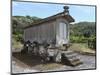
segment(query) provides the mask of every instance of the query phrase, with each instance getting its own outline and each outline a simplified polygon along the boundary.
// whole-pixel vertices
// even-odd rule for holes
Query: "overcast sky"
[[[25,2],[14,2],[13,0],[12,5],[12,15],[15,16],[27,16],[25,15],[40,17],[38,18],[43,18],[48,17],[63,11],[63,6],[65,5],[57,4],[53,4],[39,3]],[[73,5],[67,5],[69,6],[69,10],[70,14],[75,20],[75,22],[85,21],[94,22],[95,22],[95,7],[93,6],[87,6]]]

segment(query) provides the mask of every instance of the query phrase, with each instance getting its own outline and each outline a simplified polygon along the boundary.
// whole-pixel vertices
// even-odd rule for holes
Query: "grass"
[[[13,49],[11,50],[16,51],[16,50],[19,51],[23,48],[23,45],[19,42],[14,39],[12,39],[12,47]]]
[[[87,44],[83,43],[74,43],[70,46],[69,50],[78,51],[76,52],[84,53],[88,53],[95,54],[95,50],[93,50],[89,48],[88,48]]]

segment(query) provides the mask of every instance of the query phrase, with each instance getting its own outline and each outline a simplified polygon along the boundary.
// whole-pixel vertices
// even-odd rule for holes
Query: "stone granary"
[[[31,52],[33,49],[33,53],[36,55],[40,55],[43,59],[47,59],[47,57],[49,61],[50,60],[52,59],[56,62],[63,62],[63,60],[66,62],[71,64],[72,65],[76,65],[80,63],[79,59],[77,59],[75,54],[71,51],[67,51],[67,49],[69,42],[69,33],[70,35],[69,28],[70,25],[68,24],[75,21],[74,20],[70,14],[69,13],[69,9],[68,11],[69,7],[68,6],[64,6],[64,11],[57,14],[43,19],[37,22],[36,22],[29,26],[25,27],[24,32],[24,41],[27,42],[27,41],[35,44],[31,44],[34,45],[30,50],[29,48],[31,47],[27,48],[29,47],[26,48],[29,49]],[[42,46],[40,45],[44,43],[44,42],[50,46],[48,47]]]
[[[69,42],[69,32],[70,34],[69,29],[69,23],[74,22],[74,20],[70,15],[68,9],[70,8],[66,6],[64,7],[64,11],[57,14],[43,19],[29,26],[25,27],[24,32],[24,41],[28,41],[28,40],[32,42],[35,41],[39,42],[37,43],[43,43],[41,42],[46,41],[47,43],[54,42],[56,43],[56,47],[57,46],[65,44],[68,44]]]

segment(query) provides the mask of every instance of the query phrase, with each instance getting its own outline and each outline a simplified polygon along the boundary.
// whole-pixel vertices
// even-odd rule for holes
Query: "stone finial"
[[[64,6],[63,8],[65,13],[66,12],[69,13],[69,9],[68,11],[69,7],[68,6]]]

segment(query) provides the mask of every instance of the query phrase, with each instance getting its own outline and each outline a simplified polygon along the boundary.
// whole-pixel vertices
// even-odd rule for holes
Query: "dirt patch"
[[[37,56],[33,55],[26,54],[22,54],[19,52],[15,53],[13,53],[13,57],[19,60],[30,67],[32,67],[42,63],[41,60],[41,58]]]

